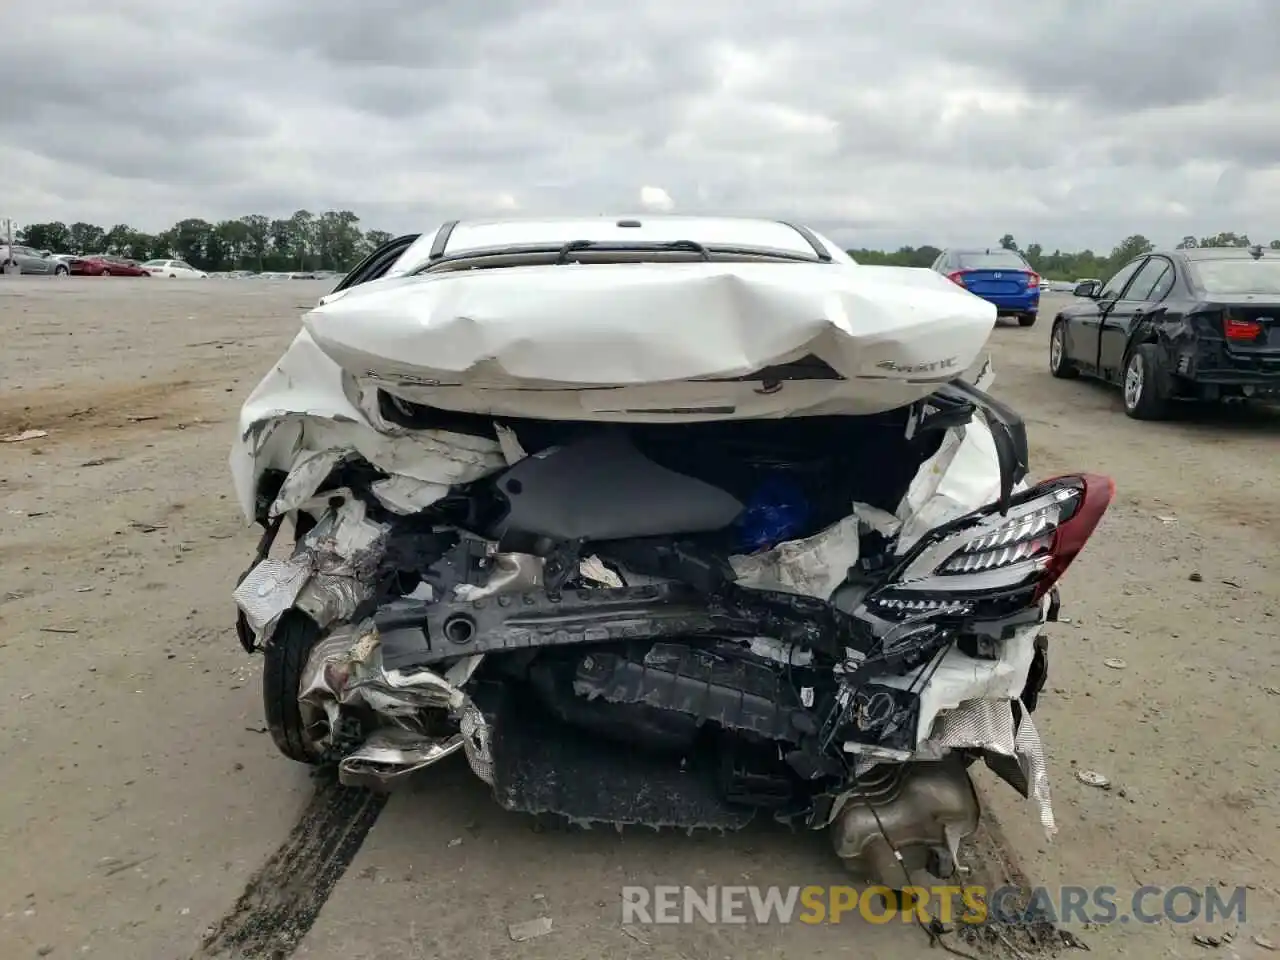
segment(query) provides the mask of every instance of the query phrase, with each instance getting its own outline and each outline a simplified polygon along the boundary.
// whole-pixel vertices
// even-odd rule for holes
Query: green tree
[[[388,232],[374,229],[367,231],[364,235],[360,250],[360,257],[369,255],[380,247],[394,239],[394,235]]]
[[[1006,250],[1017,251],[1019,249],[1014,238],[1011,234],[1006,234],[1000,239],[999,243],[1000,247]]]
[[[310,211],[303,209],[297,211],[289,218],[290,244],[289,252],[299,270],[307,269],[308,261],[315,245],[315,217]]]
[[[17,233],[15,240],[25,245],[41,250],[48,250],[55,253],[70,252],[72,240],[70,230],[65,223],[59,222],[29,224]]]
[[[1233,232],[1222,232],[1215,235],[1200,239],[1198,246],[1203,247],[1247,247],[1251,245],[1247,234],[1237,234]]]
[[[1112,251],[1109,261],[1114,267],[1119,267],[1137,257],[1151,252],[1155,245],[1144,236],[1135,234],[1127,238]]]
[[[326,269],[340,268],[357,260],[361,241],[361,233],[358,226],[360,220],[352,211],[323,212],[315,221],[313,234],[320,267]]]
[[[99,226],[83,222],[76,222],[70,226],[69,252],[77,254],[102,253],[106,235],[106,231]]]
[[[246,253],[253,261],[257,270],[261,271],[265,269],[265,264],[271,240],[271,221],[266,216],[259,214],[251,214],[240,218],[246,229]]]
[[[181,221],[172,228],[171,246],[177,258],[199,266],[212,263],[210,253],[216,254],[216,248],[211,249],[214,227],[209,222],[199,218],[190,218]]]

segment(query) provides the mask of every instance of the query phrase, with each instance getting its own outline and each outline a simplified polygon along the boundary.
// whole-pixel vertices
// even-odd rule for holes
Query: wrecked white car
[[[236,589],[241,642],[264,653],[264,710],[278,749],[297,762],[336,765],[345,784],[384,786],[458,751],[506,809],[593,823],[736,829],[760,814],[830,832],[840,858],[896,889],[917,869],[952,877],[959,841],[976,828],[980,808],[967,768],[979,758],[1037,805],[1046,830],[1054,829],[1046,766],[1032,714],[1047,671],[1041,624],[1056,615],[1056,583],[1088,539],[1113,497],[1109,478],[1079,474],[1028,487],[1026,433],[1017,415],[982,391],[990,366],[966,382],[995,324],[995,308],[930,271],[857,265],[828,240],[800,226],[766,221],[649,217],[448,224],[379,249],[304,317],[302,332],[245,403],[231,464],[242,510],[265,529],[258,555]],[[271,549],[283,528],[293,545]]]

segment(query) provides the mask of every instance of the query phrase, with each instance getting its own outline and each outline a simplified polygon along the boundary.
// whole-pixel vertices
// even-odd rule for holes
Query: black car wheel
[[[1049,368],[1053,377],[1063,379],[1071,379],[1077,377],[1079,373],[1078,368],[1066,357],[1065,334],[1065,323],[1060,320],[1055,322],[1051,332],[1049,348]]]
[[[64,277],[69,275],[69,269],[64,266],[56,266],[54,273],[55,277]]]
[[[1018,323],[1020,327],[1027,328],[1033,326],[1036,322],[1038,315],[1037,313],[1029,313],[1018,316]]]
[[[321,631],[314,621],[296,609],[286,612],[265,644],[262,684],[264,711],[268,728],[277,748],[286,756],[298,762],[315,765],[322,762],[322,751],[307,733],[298,700],[304,671],[310,654],[321,636]]]
[[[1165,418],[1169,413],[1170,395],[1169,378],[1156,346],[1152,344],[1138,344],[1126,360],[1122,382],[1124,409],[1129,418],[1143,420],[1156,420]]]

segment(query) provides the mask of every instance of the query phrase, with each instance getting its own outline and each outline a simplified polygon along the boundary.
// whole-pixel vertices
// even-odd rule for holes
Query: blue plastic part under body
[[[752,553],[770,548],[780,542],[796,538],[807,526],[811,512],[809,503],[800,487],[790,478],[781,474],[770,474],[753,492],[743,512],[735,523],[735,550],[740,553]]]

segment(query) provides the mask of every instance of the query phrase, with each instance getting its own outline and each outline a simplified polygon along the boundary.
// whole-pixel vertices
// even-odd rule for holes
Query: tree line
[[[304,209],[280,220],[257,213],[215,223],[197,218],[184,219],[163,232],[151,234],[121,223],[108,228],[86,222],[30,224],[18,233],[17,240],[25,245],[58,253],[85,254],[106,253],[138,260],[180,258],[205,271],[254,270],[260,271],[329,270],[345,271],[394,235],[382,230],[361,230],[359,217],[351,211],[327,211],[316,215]],[[1043,277],[1060,281],[1088,277],[1104,278],[1134,257],[1154,249],[1154,244],[1142,234],[1129,236],[1107,254],[1091,250],[1047,252],[1038,242],[1022,246],[1008,233],[995,246],[1020,252]],[[930,267],[942,249],[925,244],[919,247],[904,246],[894,251],[850,249],[848,253],[861,263],[913,267]],[[1248,235],[1225,232],[1202,238],[1187,235],[1176,245],[1181,248],[1204,246],[1251,246]],[[1280,240],[1272,240],[1269,247],[1280,251]]]
[[[149,233],[121,223],[108,228],[85,222],[55,222],[28,224],[14,239],[32,248],[70,254],[110,254],[138,260],[178,258],[206,271],[254,270],[258,271],[349,270],[364,256],[394,236],[381,230],[361,231],[359,217],[351,211],[327,211],[317,215],[301,209],[288,218],[274,219],[258,213],[213,223],[199,218],[184,219],[161,233]]]
[[[994,246],[1019,252],[1038,273],[1048,279],[1069,281],[1084,278],[1105,279],[1130,260],[1155,249],[1155,244],[1143,235],[1131,235],[1108,253],[1086,250],[1075,252],[1056,250],[1048,253],[1038,242],[1021,247],[1012,235],[1006,234]],[[851,248],[848,252],[855,260],[865,264],[918,267],[930,267],[941,252],[941,248],[926,245],[918,247],[904,246],[893,252]],[[1248,247],[1254,245],[1246,234],[1224,232],[1200,238],[1190,235],[1184,236],[1176,245],[1178,249],[1201,247]],[[1270,249],[1280,250],[1280,239],[1269,242]]]

